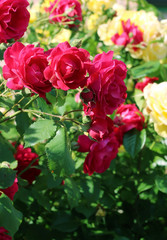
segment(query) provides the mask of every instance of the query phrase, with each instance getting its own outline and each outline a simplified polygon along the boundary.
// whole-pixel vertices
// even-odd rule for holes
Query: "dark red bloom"
[[[18,182],[17,178],[15,178],[13,185],[5,189],[0,189],[0,191],[1,191],[6,195],[13,201],[13,200],[15,194],[18,190],[18,186],[17,182]],[[0,194],[1,196],[1,192]]]
[[[144,88],[150,83],[152,84],[153,83],[156,81],[160,80],[159,79],[158,77],[145,77],[143,81],[142,82],[138,82],[135,86],[135,88],[141,90],[143,93]]]
[[[1,0],[0,3],[0,43],[5,42],[6,42],[11,39],[15,39],[16,40],[21,38],[26,30],[29,22],[30,15],[27,9],[27,7],[29,4],[27,0]]]
[[[135,104],[123,104],[117,109],[116,113],[116,117],[114,119],[115,129],[114,127],[115,134],[120,144],[121,145],[123,141],[123,135],[128,131],[134,128],[140,131],[144,128],[144,123],[145,119],[143,115],[136,106]]]
[[[113,134],[108,137],[103,139],[98,142],[94,142],[90,147],[89,153],[88,154],[85,160],[84,165],[84,173],[89,173],[87,174],[91,175],[95,172],[100,173],[102,173],[108,169],[112,160],[115,158],[118,152],[118,142],[114,134]]]
[[[3,68],[3,76],[7,81],[7,87],[14,90],[19,90],[23,88],[24,87],[26,87],[30,89],[41,97],[45,98],[45,94],[51,90],[52,86],[50,82],[44,78],[44,71],[48,64],[47,58],[47,54],[45,54],[43,49],[39,47],[34,47],[34,45],[29,45],[25,46],[21,43],[20,42],[16,42],[4,52],[4,59],[6,64]]]
[[[134,22],[132,25],[129,18],[126,22],[122,21],[122,23],[123,33],[119,35],[118,33],[111,37],[111,40],[117,45],[121,45],[126,47],[128,45],[126,44],[132,43],[130,44],[136,45],[142,42],[143,42],[143,32],[140,31],[138,27],[139,26],[134,25]],[[134,46],[133,49],[135,50],[139,49],[138,48]]]
[[[86,83],[87,77],[86,79],[87,70],[86,65],[89,61],[90,63],[89,56],[90,56],[89,52],[84,49],[75,47],[71,47],[69,43],[68,42],[65,42],[58,44],[52,51],[49,57],[50,64],[46,69],[44,72],[45,78],[49,80],[55,88],[65,90],[71,89],[75,89],[79,87],[84,87]]]
[[[92,119],[92,124],[91,122],[90,129],[88,131],[90,136],[94,139],[96,140],[100,140],[104,138],[109,136],[113,131],[113,123],[112,119],[106,116],[106,118],[100,118],[96,117]]]
[[[87,86],[93,93],[94,97],[93,101],[88,102],[84,107],[85,114],[102,118],[105,118],[107,114],[112,114],[115,109],[122,103],[125,101],[126,95],[126,87],[124,81],[126,77],[127,68],[124,62],[114,59],[112,59],[113,55],[112,51],[107,52],[109,53],[104,53],[96,55],[92,64],[87,65],[89,74],[90,75],[87,82]]]
[[[18,165],[16,169],[18,174],[20,173],[26,168],[35,160],[28,170],[27,170],[23,173],[22,173],[20,177],[28,181],[30,185],[31,184],[35,179],[41,172],[41,170],[34,167],[34,166],[38,166],[38,161],[40,160],[36,158],[38,158],[38,154],[32,152],[31,148],[24,148],[23,145],[20,144],[17,148],[17,150],[15,154],[14,155],[15,159],[18,161]]]
[[[12,237],[6,234],[7,233],[9,232],[5,229],[6,228],[0,227],[0,240],[12,240]]]

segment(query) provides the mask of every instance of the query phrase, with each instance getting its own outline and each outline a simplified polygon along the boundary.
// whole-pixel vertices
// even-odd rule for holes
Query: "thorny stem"
[[[1,114],[3,114],[0,118],[1,119],[3,117],[16,106],[26,97],[23,96],[22,98],[9,109],[4,113]]]

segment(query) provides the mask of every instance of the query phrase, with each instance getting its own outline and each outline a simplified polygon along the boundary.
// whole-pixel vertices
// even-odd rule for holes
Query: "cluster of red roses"
[[[17,90],[26,87],[39,94],[39,96],[45,98],[45,94],[50,91],[52,87],[63,90],[76,89],[79,87],[83,90],[80,95],[82,102],[85,114],[91,117],[92,123],[88,134],[96,141],[91,141],[87,136],[81,137],[78,143],[88,146],[85,151],[89,152],[84,164],[84,172],[91,174],[95,171],[99,173],[103,172],[109,167],[111,160],[115,158],[118,151],[118,147],[122,144],[123,134],[134,127],[139,130],[143,129],[138,124],[143,126],[144,118],[135,105],[127,105],[119,107],[126,100],[126,87],[124,81],[126,77],[127,68],[124,62],[114,59],[112,51],[96,55],[92,63],[89,52],[84,49],[70,46],[69,42],[64,42],[59,44],[54,48],[46,52],[42,48],[31,45],[24,46],[22,43],[17,42],[7,49],[4,54],[5,65],[3,68],[3,75],[7,82],[7,86],[12,89]],[[120,117],[115,118],[114,122],[106,115],[110,115],[118,108],[117,113]],[[127,119],[130,118],[129,122],[136,122],[131,124],[127,127],[121,125],[129,124]],[[81,143],[81,139],[85,139]],[[133,115],[133,121],[131,119]]]
[[[80,96],[84,109],[85,114],[91,117],[91,124],[88,133],[91,139],[86,135],[79,136],[78,141],[79,147],[78,151],[83,152],[89,152],[84,163],[84,172],[90,175],[94,172],[101,173],[108,169],[112,160],[115,158],[118,152],[118,147],[122,144],[124,133],[134,128],[138,129],[139,131],[143,129],[144,123],[144,117],[134,104],[122,105],[126,97],[126,87],[124,81],[127,72],[126,65],[121,61],[112,59],[113,55],[112,50],[107,53],[98,54],[94,59],[93,63],[89,64],[88,70],[89,74],[87,82],[87,88],[81,92]],[[117,109],[114,121],[106,115],[112,114]]]
[[[1,0],[0,3],[0,43],[6,43],[8,40],[13,39],[17,40],[21,38],[24,34],[27,29],[28,23],[29,25],[30,14],[27,9],[28,5],[29,7],[29,2],[26,0]],[[81,5],[79,1],[77,0],[55,0],[55,1],[51,3],[49,8],[45,8],[46,12],[49,12],[49,18],[51,23],[55,22],[59,22],[62,24],[68,25],[70,28],[73,27],[77,27],[79,22],[82,21],[82,14]]]

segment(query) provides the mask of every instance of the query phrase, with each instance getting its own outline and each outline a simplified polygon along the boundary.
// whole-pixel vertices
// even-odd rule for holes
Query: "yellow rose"
[[[63,27],[60,31],[60,32],[57,33],[52,40],[51,43],[59,43],[67,41],[69,41],[71,36],[71,30],[67,29],[63,29]]]
[[[50,4],[54,2],[56,0],[44,0],[42,4],[40,9],[41,13],[45,12],[45,8],[47,8],[51,5]]]
[[[87,18],[86,22],[86,26],[88,30],[96,30],[98,26],[98,23],[99,15],[97,15],[96,13],[91,15]]]
[[[93,12],[99,14],[103,13],[102,12],[103,8],[103,6],[105,10],[111,8],[112,8],[113,4],[117,1],[113,0],[89,0],[87,4],[88,9]]]
[[[163,82],[159,84],[155,83],[151,84],[148,84],[144,89],[144,97],[146,101],[146,112],[150,117],[150,119],[154,124],[155,131],[161,136],[165,138],[167,138],[167,82]]]
[[[30,11],[30,23],[32,23],[36,21],[38,17],[40,6],[39,8],[39,4],[35,4],[30,8],[29,13]]]

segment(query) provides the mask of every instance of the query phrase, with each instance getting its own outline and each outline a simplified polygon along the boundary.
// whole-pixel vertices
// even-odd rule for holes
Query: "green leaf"
[[[43,142],[45,140],[50,138],[55,134],[56,130],[56,126],[54,125],[54,121],[52,120],[47,119],[43,120],[44,119],[39,119],[29,127],[26,131],[24,136],[25,146],[26,147],[35,145],[36,143]]]
[[[1,163],[5,161],[10,163],[16,160],[14,158],[13,155],[13,154],[9,145],[10,144],[6,139],[1,136],[0,137],[0,161]]]
[[[166,81],[167,77],[167,64],[163,64],[165,65],[161,65],[160,72],[160,74],[164,81]]]
[[[158,75],[159,74],[160,64],[158,61],[152,61],[145,63],[139,66],[135,67],[130,70],[130,74],[136,79],[137,78],[141,78],[146,76],[150,77],[154,77]]]
[[[142,109],[143,109],[145,105],[145,101],[144,96],[141,90],[137,89],[135,89],[134,94],[135,101],[137,106],[138,106],[139,110],[142,111]]]
[[[50,113],[50,108],[49,103],[48,105],[44,99],[39,97],[39,98],[36,99],[39,109],[43,112]],[[50,118],[50,116],[47,116],[47,118]]]
[[[167,175],[163,175],[165,176],[157,176],[155,182],[158,189],[160,191],[167,194]]]
[[[50,170],[55,172],[58,176],[67,176],[73,173],[75,169],[74,166],[74,162],[71,157],[69,147],[68,145],[67,134],[65,127],[61,127],[57,132],[56,135],[46,146],[46,152],[48,159],[48,165]]]
[[[72,217],[69,213],[64,212],[60,212],[60,211],[54,215],[54,220],[53,218],[52,224],[53,228],[57,229],[58,231],[65,232],[74,232],[78,227],[78,223],[75,219],[73,215]]]
[[[73,179],[67,178],[69,179],[65,179],[65,190],[64,190],[67,195],[68,201],[71,208],[78,206],[80,198],[80,193],[79,189],[77,185],[74,181]]]
[[[17,210],[13,207],[13,202],[4,194],[3,193],[0,197],[0,225],[9,231],[9,235],[13,236],[18,230],[20,223],[21,225],[22,217],[22,213]]]
[[[7,168],[0,168],[0,188],[3,189],[7,188],[13,185],[16,175],[15,171],[11,170],[13,169]]]
[[[126,133],[125,134],[123,140],[123,144],[126,150],[131,156],[132,158],[136,158],[135,157],[140,151],[144,146],[146,141],[146,130],[144,129],[141,131],[135,130],[137,129],[133,129],[131,130]]]
[[[17,123],[16,128],[17,130],[20,134],[21,135],[25,134],[24,133],[31,123],[31,121],[27,113],[21,112],[23,113],[18,114],[16,117],[16,125]]]

